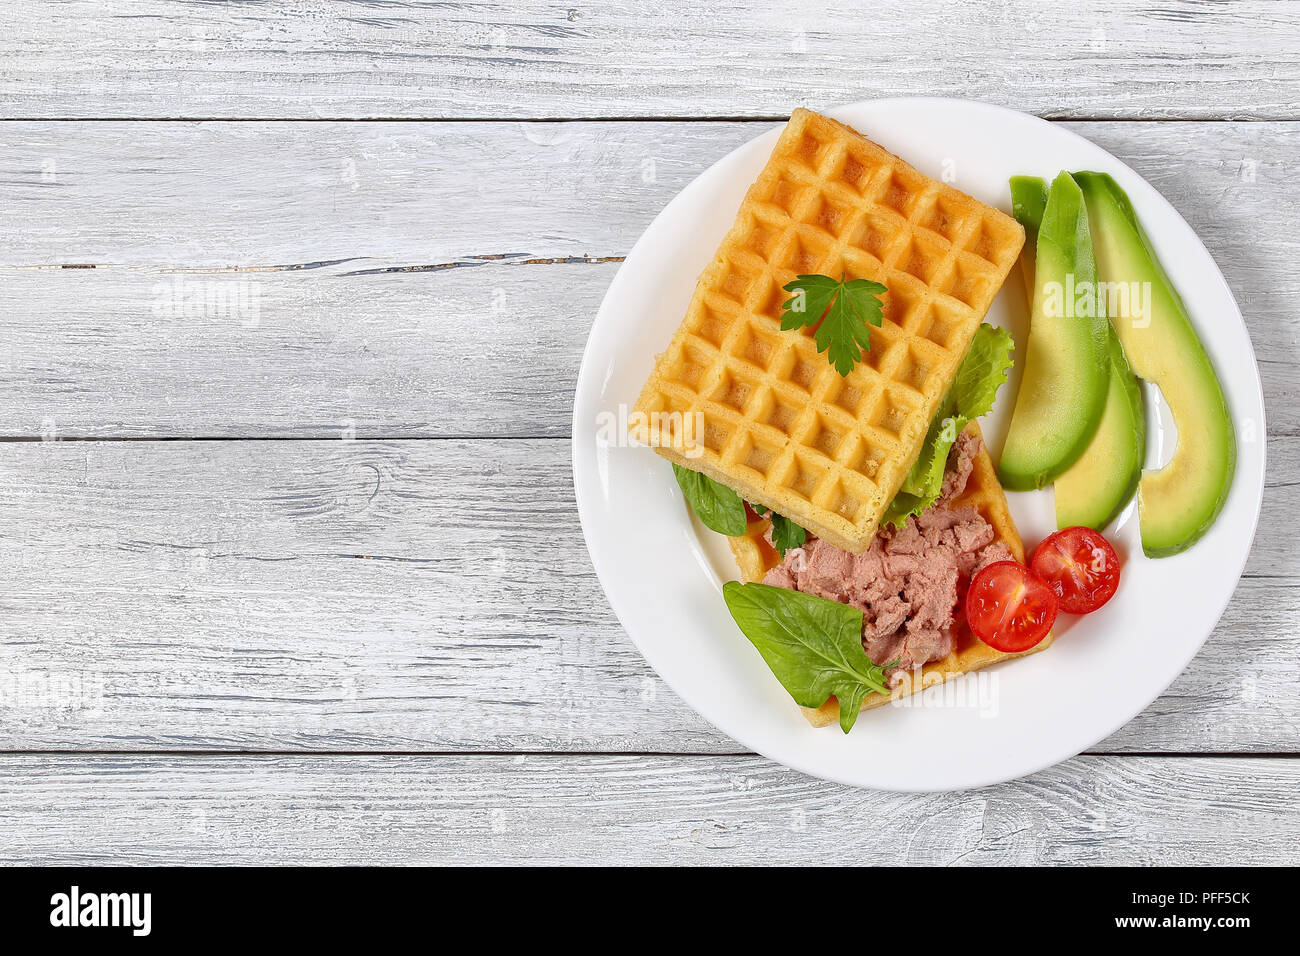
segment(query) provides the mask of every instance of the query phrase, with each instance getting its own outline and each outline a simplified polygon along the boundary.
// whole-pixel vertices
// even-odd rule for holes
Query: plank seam
[[[147,750],[105,750],[38,749],[34,750],[0,750],[0,757],[67,757],[254,758],[422,758],[470,757],[487,758],[545,757],[562,758],[606,757],[635,757],[687,759],[714,759],[732,757],[750,757],[769,760],[756,753],[747,751],[721,751],[585,750],[581,751],[541,750],[437,750],[415,751],[321,750],[227,750],[211,749],[183,750],[169,749]],[[1211,759],[1300,759],[1300,752],[1284,751],[1084,751],[1071,758]]]
[[[743,123],[766,124],[784,122],[789,119],[789,114],[735,115],[593,115],[582,116],[464,116],[362,116],[328,117],[292,116],[285,117],[191,116],[133,116],[123,117],[101,116],[0,116],[0,123],[309,123],[315,124],[346,123],[504,124],[509,123],[563,124],[574,123]],[[1300,123],[1300,117],[1284,115],[1251,115],[1185,114],[1177,116],[1142,117],[1137,116],[1076,115],[1065,113],[1030,114],[1054,123],[1216,123],[1235,124],[1258,123]]]

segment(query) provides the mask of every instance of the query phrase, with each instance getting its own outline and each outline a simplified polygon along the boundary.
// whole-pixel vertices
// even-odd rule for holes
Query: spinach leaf
[[[840,705],[840,726],[846,734],[856,721],[863,700],[867,693],[890,694],[882,667],[872,663],[862,646],[863,617],[861,610],[812,595],[762,584],[742,584],[732,581],[723,586],[724,600],[741,630],[759,652],[779,681],[801,707],[820,707],[833,693]]]
[[[728,536],[744,535],[747,525],[744,503],[737,492],[713,480],[704,474],[684,468],[674,463],[673,468],[678,483],[687,500],[703,524],[712,530]]]

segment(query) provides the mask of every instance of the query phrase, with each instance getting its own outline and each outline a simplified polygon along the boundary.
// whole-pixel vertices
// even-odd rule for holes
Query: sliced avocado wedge
[[[1009,181],[1013,214],[1025,229],[1026,237],[1020,260],[1023,278],[1029,302],[1032,307],[1034,295],[1034,276],[1038,230],[1041,224],[1049,193],[1046,181],[1040,177],[1024,176],[1012,176]]]
[[[1068,173],[1061,173],[1052,183],[1038,234],[1035,266],[1036,278],[1021,383],[999,467],[1001,482],[1010,490],[1029,490],[1044,487],[1074,464],[1093,437],[1105,406],[1109,375],[1106,317],[1099,315],[1095,296],[1096,268],[1087,212],[1080,189]]]
[[[1102,283],[1137,283],[1129,286],[1129,314],[1112,315],[1110,319],[1134,373],[1158,386],[1172,413],[1177,430],[1177,447],[1166,467],[1143,474],[1139,484],[1139,518],[1143,549],[1149,557],[1168,556],[1189,548],[1210,528],[1225,503],[1235,470],[1236,446],[1232,421],[1213,366],[1195,332],[1182,301],[1160,263],[1125,194],[1109,174],[1084,172],[1073,174],[1086,200]],[[1150,290],[1148,313],[1144,290]]]
[[[1145,455],[1145,424],[1141,390],[1125,358],[1117,336],[1112,328],[1107,339],[1110,377],[1106,404],[1096,434],[1077,462],[1056,479],[1054,487],[1057,528],[1062,529],[1079,525],[1101,530],[1119,514],[1137,489]]]
[[[1059,529],[1080,525],[1100,530],[1120,512],[1136,490],[1145,454],[1145,426],[1141,392],[1113,329],[1108,329],[1107,351],[1110,373],[1106,404],[1096,433],[1079,460],[1057,479],[1054,486],[1057,524]],[[1039,177],[1017,176],[1010,179],[1013,214],[1026,230],[1027,241],[1020,262],[1026,287],[1032,305],[1035,277],[1032,247],[1040,226],[1048,194],[1047,183]]]

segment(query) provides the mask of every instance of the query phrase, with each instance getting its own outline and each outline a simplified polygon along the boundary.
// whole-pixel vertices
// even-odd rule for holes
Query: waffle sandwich
[[[669,459],[733,488],[745,499],[786,516],[824,540],[848,551],[863,551],[916,458],[933,417],[983,318],[1024,244],[1024,230],[1013,218],[917,171],[850,128],[819,114],[798,108],[783,132],[763,172],[748,191],[732,228],[699,280],[686,316],[656,365],[635,406],[640,423],[680,415],[703,425],[688,454],[681,442],[654,441],[644,424],[632,434]],[[819,352],[810,330],[781,331],[783,286],[802,273],[883,282],[883,319],[861,361],[843,378]]]
[[[1024,656],[1046,649],[1055,637],[1050,634],[1030,650],[1018,654],[998,651],[978,640],[968,629],[961,614],[954,624],[954,649],[948,656],[924,665],[918,673],[905,674],[901,683],[889,697],[877,694],[868,695],[862,704],[862,709],[877,707],[998,662]],[[950,503],[953,508],[972,507],[993,527],[996,540],[1006,544],[1016,562],[1024,563],[1024,547],[1008,509],[1005,495],[987,450],[983,448],[976,458],[964,491]],[[750,521],[744,535],[730,538],[729,543],[745,583],[761,582],[768,571],[779,563],[779,556],[764,536],[771,522],[764,518]],[[819,708],[801,708],[810,723],[820,728],[839,719],[839,703],[832,697]],[[970,423],[966,429],[982,439],[978,424]]]

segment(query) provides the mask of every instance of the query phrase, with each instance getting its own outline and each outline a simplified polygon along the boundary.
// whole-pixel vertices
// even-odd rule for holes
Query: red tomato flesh
[[[1033,553],[1030,564],[1034,572],[1042,578],[1058,597],[1060,609],[1068,613],[1085,614],[1102,607],[1116,592],[1120,578],[1120,565],[1115,550],[1103,536],[1091,528],[1075,526],[1056,532],[1040,543]]]
[[[1014,561],[1001,561],[989,565],[980,571],[971,582],[965,601],[966,617],[971,630],[981,641],[997,650],[1012,653],[1028,650],[1042,641],[1050,631],[1058,612],[1057,596],[1047,584],[1028,568]]]

